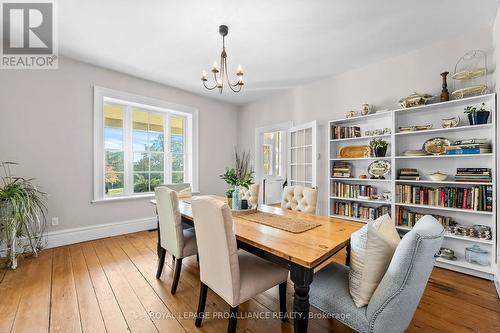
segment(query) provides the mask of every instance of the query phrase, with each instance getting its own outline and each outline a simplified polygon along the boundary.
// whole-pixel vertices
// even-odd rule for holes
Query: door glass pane
[[[272,155],[271,146],[266,144],[264,144],[263,147],[263,166],[264,176],[267,176],[272,175],[271,160]]]

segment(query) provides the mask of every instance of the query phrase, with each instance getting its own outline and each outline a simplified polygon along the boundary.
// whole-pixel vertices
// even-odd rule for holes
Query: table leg
[[[294,292],[295,290],[293,305],[294,333],[307,333],[310,306],[309,299],[309,287],[313,280],[313,276],[314,272],[313,269],[298,265],[292,264],[290,277],[294,285]]]
[[[346,266],[350,266],[351,254],[351,252],[350,241],[349,241],[346,246],[346,258],[345,262]]]
[[[157,225],[157,239],[158,237],[157,244],[157,254],[160,259],[161,253],[161,248],[160,235],[160,231],[159,218],[157,209],[156,208]]]

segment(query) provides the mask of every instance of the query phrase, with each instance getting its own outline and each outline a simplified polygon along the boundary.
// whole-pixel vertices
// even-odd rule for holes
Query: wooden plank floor
[[[156,232],[141,232],[42,251],[37,258],[20,258],[18,270],[0,270],[0,332],[206,332],[226,332],[227,320],[223,318],[207,318],[200,329],[194,327],[193,314],[197,307],[199,280],[198,264],[195,258],[189,258],[184,261],[179,287],[176,296],[169,294],[172,280],[171,258],[167,258],[161,281],[155,278],[157,260],[156,253]],[[408,332],[500,332],[500,301],[497,296],[492,282],[441,269],[435,268]],[[240,315],[260,314],[261,319],[243,319],[238,321],[238,332],[270,332],[294,332],[291,322],[282,323],[279,319],[262,319],[266,313],[271,314],[279,309],[277,287],[256,297],[240,306]],[[333,320],[312,319],[309,332],[352,332],[349,328]],[[228,306],[217,296],[210,291],[206,310],[212,313],[227,313]],[[292,295],[292,285],[288,285],[288,308],[291,309]],[[342,253],[335,260],[343,261]]]

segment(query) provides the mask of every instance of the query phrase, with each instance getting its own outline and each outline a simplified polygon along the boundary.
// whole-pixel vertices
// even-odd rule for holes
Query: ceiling
[[[377,1],[355,0],[254,0],[250,1],[210,0],[150,0],[146,1],[130,0],[59,0],[59,46],[61,54],[79,60],[236,104],[243,104],[279,91],[403,53],[492,24],[500,0],[385,0]],[[212,63],[220,57],[221,41],[218,31],[219,24],[229,25],[229,34],[226,40],[229,68],[233,77],[238,63],[245,68],[245,87],[239,95],[227,91],[220,97],[216,91],[206,91],[199,78],[203,69],[209,71]]]

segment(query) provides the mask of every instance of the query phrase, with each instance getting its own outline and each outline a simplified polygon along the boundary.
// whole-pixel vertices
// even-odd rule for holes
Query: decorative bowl
[[[433,96],[428,94],[421,94],[415,93],[413,94],[408,96],[400,99],[399,101],[400,105],[404,108],[408,108],[426,104]]]
[[[428,140],[422,145],[423,150],[430,154],[435,155],[442,155],[446,153],[446,147],[450,147],[451,143],[448,139],[441,137],[436,137]]]
[[[428,174],[429,178],[434,181],[444,181],[449,176],[446,174],[442,173],[439,171],[436,172],[432,174]]]

